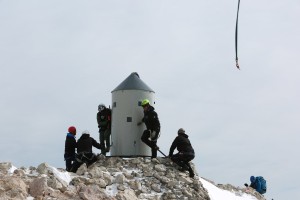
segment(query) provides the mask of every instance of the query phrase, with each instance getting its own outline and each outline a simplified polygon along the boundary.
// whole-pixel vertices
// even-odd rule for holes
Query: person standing
[[[182,128],[181,127],[178,131],[178,135],[174,140],[170,148],[169,155],[170,159],[181,167],[182,168],[179,170],[183,171],[188,170],[189,172],[189,176],[192,177],[195,175],[189,161],[193,160],[195,156],[195,153],[193,148],[188,137],[189,137],[186,133],[185,135],[185,130]],[[176,147],[178,151],[178,152],[179,153],[172,155]]]
[[[92,151],[92,147],[96,147],[97,149],[101,149],[101,146],[94,138],[90,137],[90,135],[88,131],[83,131],[83,132],[80,138],[78,139],[77,144],[77,153],[75,162],[71,170],[72,172],[76,173],[77,169],[82,165],[80,164],[86,163],[87,165],[88,166],[92,164],[97,161],[97,157],[96,156]]]
[[[70,171],[75,160],[75,156],[76,142],[76,137],[75,139],[76,132],[76,128],[74,126],[70,126],[68,129],[68,131],[65,142],[65,150],[64,157],[66,164],[66,171]]]
[[[157,156],[157,150],[159,150],[159,148],[157,145],[157,140],[159,135],[160,129],[160,124],[159,119],[154,107],[150,105],[150,101],[148,99],[144,99],[141,104],[141,105],[143,108],[144,112],[144,116],[142,120],[142,121],[137,124],[138,126],[142,124],[143,123],[145,123],[146,127],[146,131],[145,129],[144,131],[141,138],[142,141],[151,148],[152,154],[151,158],[156,158]]]
[[[99,131],[99,138],[101,146],[101,153],[104,155],[108,152],[110,151],[110,144],[111,126],[111,109],[107,108],[106,107],[104,104],[100,104],[98,107],[97,119]]]

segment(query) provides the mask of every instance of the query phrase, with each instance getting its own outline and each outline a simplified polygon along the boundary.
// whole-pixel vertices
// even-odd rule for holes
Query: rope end
[[[237,69],[239,69],[240,71],[239,62],[238,64],[238,59],[236,59],[236,65]]]

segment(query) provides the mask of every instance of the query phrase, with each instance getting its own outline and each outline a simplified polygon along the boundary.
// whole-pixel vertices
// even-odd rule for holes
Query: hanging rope
[[[235,37],[235,44],[236,60],[236,67],[240,70],[239,64],[238,61],[238,51],[237,53],[238,49],[237,47],[238,43],[238,20],[239,12],[240,0],[238,0],[238,4],[237,15],[236,22]]]

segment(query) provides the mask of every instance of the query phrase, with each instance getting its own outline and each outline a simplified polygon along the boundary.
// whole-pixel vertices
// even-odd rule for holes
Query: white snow
[[[201,178],[200,179],[205,189],[206,188],[209,194],[211,200],[258,200],[255,197],[244,193],[242,196],[238,196],[232,192],[225,190],[219,188],[207,181]]]
[[[12,166],[8,171],[9,174],[13,174],[13,172],[18,168],[16,167],[12,165]]]
[[[108,186],[107,185],[105,192],[106,190],[106,194],[108,194],[110,196],[116,196],[118,192],[117,185],[118,184],[113,184]]]
[[[62,172],[58,171],[55,167],[49,166],[49,168],[53,173],[56,178],[62,183],[66,183],[66,185],[70,185],[69,184],[72,179],[69,172]]]

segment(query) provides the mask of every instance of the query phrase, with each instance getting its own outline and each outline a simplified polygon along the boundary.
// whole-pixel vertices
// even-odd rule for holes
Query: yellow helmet
[[[142,108],[143,107],[148,104],[150,104],[150,101],[148,99],[144,99],[141,104]]]

